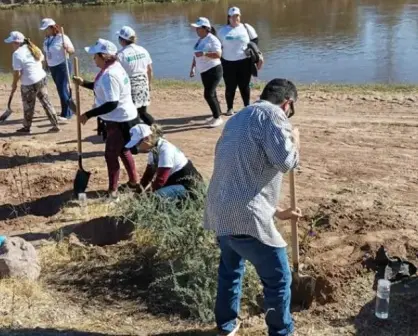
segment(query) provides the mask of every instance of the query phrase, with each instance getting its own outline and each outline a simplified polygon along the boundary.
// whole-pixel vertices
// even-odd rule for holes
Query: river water
[[[286,77],[297,82],[309,83],[318,82],[353,83],[390,82],[418,83],[418,0],[237,0],[232,3],[241,8],[243,20],[254,26],[259,35],[261,49],[265,54],[266,64],[260,75],[261,80],[276,77]],[[200,16],[206,16],[218,27],[225,23],[228,1],[221,0],[217,2],[104,6],[65,8],[58,6],[24,8],[0,11],[0,36],[6,38],[10,30],[19,30],[41,45],[43,37],[38,28],[42,17],[51,17],[63,26],[75,45],[84,71],[95,71],[92,59],[84,53],[83,47],[95,42],[100,37],[118,42],[115,33],[122,25],[130,25],[137,31],[141,45],[148,49],[153,59],[155,75],[160,78],[187,78],[191,62],[193,46],[197,39],[195,32],[188,24]],[[0,72],[11,72],[11,48],[4,43],[0,49]]]

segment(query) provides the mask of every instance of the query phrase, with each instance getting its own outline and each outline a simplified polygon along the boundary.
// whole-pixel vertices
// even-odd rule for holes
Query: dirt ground
[[[342,91],[305,89],[301,93],[293,123],[301,130],[301,166],[296,175],[298,205],[306,216],[301,223],[301,260],[307,273],[314,273],[327,279],[327,287],[318,298],[318,302],[308,311],[295,313],[297,335],[418,335],[418,323],[415,317],[418,313],[417,286],[408,284],[392,295],[391,319],[384,323],[375,319],[373,313],[374,306],[373,275],[362,266],[363,261],[374,254],[379,246],[384,245],[391,255],[401,256],[416,263],[418,250],[417,224],[418,220],[418,107],[417,92],[369,91],[365,93]],[[63,126],[60,134],[46,134],[49,124],[39,104],[31,135],[19,135],[13,132],[21,126],[22,108],[18,95],[12,105],[15,112],[9,120],[0,126],[0,233],[6,234],[46,232],[66,225],[62,208],[71,197],[72,183],[77,169],[76,132],[75,120]],[[85,310],[86,298],[61,295],[54,305],[46,308],[36,325],[21,317],[13,330],[0,328],[0,335],[56,335],[59,329],[66,329],[66,335],[212,335],[207,326],[190,325],[177,319],[151,315],[131,302],[117,306],[93,301],[87,303],[95,308]],[[214,147],[222,129],[207,129],[204,120],[211,115],[199,89],[187,88],[181,89],[166,87],[153,90],[150,111],[164,128],[167,138],[181,148],[207,179],[211,177]],[[83,129],[84,167],[92,173],[88,191],[107,189],[106,169],[103,155],[104,145],[100,137],[96,135],[96,121],[91,119]],[[244,321],[244,328],[240,335],[263,335],[262,318],[251,318]],[[69,314],[71,323],[60,323],[58,317],[48,316],[51,309]],[[92,103],[92,94],[82,91],[82,110],[88,110]],[[3,85],[0,89],[0,105],[6,107],[9,86]],[[48,296],[56,297],[54,285],[45,277],[42,284],[48,291]],[[139,173],[145,168],[146,155],[137,155],[136,159]],[[290,228],[288,223],[281,223],[279,229],[289,239]],[[283,187],[283,206],[289,205],[287,183]],[[50,92],[55,105],[59,106],[55,89],[51,87]],[[109,328],[103,319],[114,320],[114,328]],[[122,171],[121,182],[126,182],[126,174]],[[76,326],[80,333],[69,333]],[[254,89],[253,98],[257,98],[258,92]],[[242,103],[237,99],[237,109]]]

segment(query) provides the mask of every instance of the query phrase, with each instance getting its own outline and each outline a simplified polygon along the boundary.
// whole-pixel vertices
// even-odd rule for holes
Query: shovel
[[[78,156],[78,165],[79,167],[73,185],[74,194],[78,199],[78,194],[84,193],[87,187],[91,173],[84,170],[82,163],[82,151],[81,132],[80,113],[81,115],[80,106],[80,92],[79,85],[77,84],[75,85],[76,99],[76,108],[77,130]],[[74,59],[74,70],[75,76],[79,76],[79,66],[78,59],[76,56]]]
[[[292,306],[297,306],[303,309],[308,309],[311,305],[315,297],[315,293],[316,279],[310,276],[299,274],[299,252],[298,229],[297,219],[291,219],[292,245],[292,258],[293,264],[292,281],[291,290]],[[291,170],[289,175],[290,197],[290,201],[292,210],[296,211],[297,207],[295,188],[295,177],[294,170]]]
[[[10,94],[8,102],[6,111],[0,116],[0,123],[2,123],[7,120],[7,119],[12,113],[13,112],[11,108],[11,104],[15,91],[16,90],[12,90]]]
[[[70,97],[67,103],[68,103],[69,107],[72,111],[74,113],[76,113],[77,108],[75,103],[72,98],[72,92],[71,79],[69,70],[68,59],[68,55],[66,50],[64,47],[64,28],[62,27],[61,26],[62,43],[62,47],[64,55],[66,67],[66,72],[68,80],[68,82]]]

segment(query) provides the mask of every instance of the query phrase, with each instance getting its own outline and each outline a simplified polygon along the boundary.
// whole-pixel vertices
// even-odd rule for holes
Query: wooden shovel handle
[[[292,244],[292,257],[294,272],[299,272],[299,249],[298,230],[298,226],[297,219],[292,219],[291,222]],[[291,208],[296,211],[297,206],[295,186],[295,175],[294,170],[291,170],[289,174],[290,199]]]
[[[81,113],[80,94],[80,89],[78,84],[76,82],[75,86],[76,102],[76,109],[77,129],[77,133],[78,153],[80,157],[82,153],[81,128],[80,117]],[[79,77],[79,61],[77,57],[74,57],[74,73],[76,77]]]

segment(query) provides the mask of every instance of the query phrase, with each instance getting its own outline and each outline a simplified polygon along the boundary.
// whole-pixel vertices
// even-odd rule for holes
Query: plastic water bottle
[[[376,298],[376,302],[375,313],[376,317],[380,319],[387,319],[389,315],[389,308],[390,288],[391,284],[390,281],[383,279],[379,279],[378,282]]]
[[[81,209],[80,211],[82,215],[86,215],[87,213],[87,197],[86,193],[79,193],[78,196],[79,206],[80,204]]]

